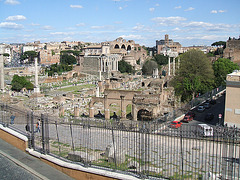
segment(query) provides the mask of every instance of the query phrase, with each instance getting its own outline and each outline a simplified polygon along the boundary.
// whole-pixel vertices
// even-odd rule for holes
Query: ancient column
[[[168,64],[168,75],[170,76],[171,75],[170,70],[170,64],[171,60],[170,62],[170,57],[169,55]]]
[[[104,107],[105,119],[108,120],[110,119],[110,112],[108,102],[107,95],[104,95]]]
[[[134,104],[132,104],[132,112],[133,120],[136,121],[137,121],[137,114],[136,105]]]
[[[76,106],[74,108],[74,117],[79,117],[79,108],[80,107]]]
[[[120,95],[122,96],[120,96],[121,100],[121,117],[122,119],[126,119],[126,111],[125,100],[125,96]]]
[[[40,92],[38,82],[38,63],[37,65],[38,61],[37,63],[37,57],[34,58],[35,62],[35,84],[34,93],[39,93]]]
[[[175,76],[175,57],[173,57],[173,76]]]

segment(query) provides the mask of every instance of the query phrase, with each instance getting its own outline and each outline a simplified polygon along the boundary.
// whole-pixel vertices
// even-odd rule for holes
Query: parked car
[[[210,100],[210,104],[214,105],[215,103],[216,105],[216,101],[217,100],[214,99]]]
[[[195,113],[191,111],[188,112],[184,115],[186,116],[190,116],[194,118],[195,117]]]
[[[212,113],[207,113],[205,117],[205,120],[208,121],[209,121],[214,119],[214,114]]]
[[[188,122],[193,120],[193,117],[191,116],[187,116],[185,115],[182,121],[184,122]]]
[[[205,102],[204,104],[204,108],[207,109],[211,108],[210,107],[210,103],[209,102]]]
[[[177,128],[181,127],[182,123],[179,121],[173,121],[170,125],[171,128]]]
[[[205,109],[203,105],[200,105],[197,110],[199,112],[203,112]]]

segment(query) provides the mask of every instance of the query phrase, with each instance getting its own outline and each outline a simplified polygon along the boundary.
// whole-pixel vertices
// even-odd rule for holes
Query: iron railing
[[[214,179],[240,179],[239,160],[239,141],[240,129],[233,127],[212,126],[213,135],[209,136],[204,136],[198,126],[185,124],[179,128],[175,129],[169,127],[169,121],[165,122],[138,122],[130,121],[126,123],[121,121],[84,118],[71,119],[73,120],[65,124],[56,118],[43,114],[38,116],[31,112],[25,111],[13,106],[1,103],[0,123],[28,136],[29,140],[29,147],[44,154],[48,154],[88,167],[104,168],[129,174],[142,178],[146,177],[158,179],[162,178],[173,179],[207,179],[207,177]],[[41,122],[41,127],[40,132],[36,132],[36,124],[39,118]],[[11,124],[11,115],[15,116],[14,123]]]

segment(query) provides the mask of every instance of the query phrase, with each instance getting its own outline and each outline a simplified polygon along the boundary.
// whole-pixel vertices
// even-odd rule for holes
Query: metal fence
[[[175,129],[169,127],[169,122],[162,123],[156,122],[136,122],[130,121],[126,123],[113,120],[100,120],[85,118],[72,119],[72,123],[62,123],[56,118],[45,115],[38,115],[4,104],[0,104],[1,110],[0,123],[28,136],[29,140],[29,147],[45,154],[49,154],[62,159],[88,167],[105,168],[111,171],[117,171],[142,178],[156,179],[160,178],[175,179],[215,179],[219,178],[224,179],[240,179],[239,158],[239,140],[240,130],[234,127],[228,127],[216,126],[212,127],[213,134],[209,136],[205,136],[202,130],[197,126],[184,125],[179,128]],[[39,119],[41,123],[40,133],[37,129],[36,125]],[[16,116],[11,123],[11,115]]]

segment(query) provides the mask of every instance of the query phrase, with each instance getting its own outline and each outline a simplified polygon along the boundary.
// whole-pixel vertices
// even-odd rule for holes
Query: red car
[[[178,121],[173,121],[170,125],[171,128],[177,128],[181,127],[182,123]]]
[[[182,121],[184,122],[188,122],[193,120],[193,118],[194,117],[185,115]]]

